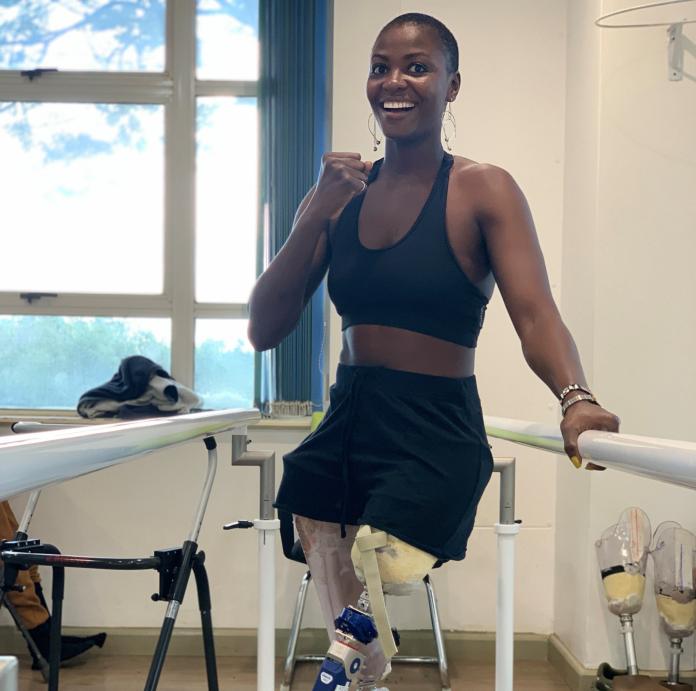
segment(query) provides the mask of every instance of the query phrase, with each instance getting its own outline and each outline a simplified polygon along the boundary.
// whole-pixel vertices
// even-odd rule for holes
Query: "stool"
[[[290,691],[296,663],[309,661],[314,662],[322,662],[326,655],[296,655],[296,651],[308,589],[311,579],[311,574],[308,569],[301,580],[293,616],[280,691]],[[449,675],[446,655],[434,590],[430,579],[427,574],[423,580],[425,586],[436,649],[436,656],[395,656],[391,662],[437,664],[439,669],[442,691],[450,691]],[[306,564],[305,557],[299,540],[296,540],[291,549],[284,552],[287,558],[298,563]],[[443,563],[437,562],[434,568],[438,568]]]

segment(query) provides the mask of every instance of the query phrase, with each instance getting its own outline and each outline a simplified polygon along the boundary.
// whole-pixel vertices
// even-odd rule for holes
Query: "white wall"
[[[601,31],[591,25],[595,16],[636,3],[594,0],[587,3],[570,3],[566,180],[563,267],[563,306],[570,323],[580,326],[587,361],[592,362],[591,379],[602,402],[620,415],[624,432],[694,440],[692,415],[696,401],[696,368],[693,357],[696,334],[693,312],[696,281],[691,264],[696,248],[694,219],[696,215],[696,59],[687,53],[684,68],[692,75],[681,82],[667,81],[667,38],[664,28]],[[606,611],[592,543],[626,506],[636,505],[646,510],[655,526],[663,520],[675,520],[696,531],[692,491],[611,472],[582,477],[563,471],[558,484],[555,629],[580,661],[590,668],[602,660],[625,665],[616,619]],[[635,622],[639,664],[645,668],[663,668],[667,665],[666,638],[659,630],[649,565],[649,594]],[[693,666],[694,646],[691,638],[686,642],[683,668]],[[684,27],[686,37],[696,40],[694,25]]]

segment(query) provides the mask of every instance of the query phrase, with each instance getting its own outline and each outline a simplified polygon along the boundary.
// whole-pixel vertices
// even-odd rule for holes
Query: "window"
[[[159,362],[179,381],[198,390],[206,407],[250,407],[254,396],[254,354],[246,338],[246,302],[255,278],[258,215],[257,160],[258,0],[7,0],[0,5],[0,196],[2,207],[0,221],[0,408],[75,408],[80,393],[109,379],[122,357],[139,353]]]

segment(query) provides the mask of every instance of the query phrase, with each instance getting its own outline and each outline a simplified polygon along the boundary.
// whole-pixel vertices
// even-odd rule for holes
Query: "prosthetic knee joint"
[[[331,645],[312,691],[348,691],[353,678],[360,673],[365,657],[363,648],[377,637],[388,662],[396,653],[398,643],[389,623],[383,594],[406,595],[425,577],[436,561],[435,557],[382,531],[375,531],[367,524],[359,529],[351,554],[357,577],[366,587],[359,599],[356,607],[346,607],[336,621],[336,639]]]

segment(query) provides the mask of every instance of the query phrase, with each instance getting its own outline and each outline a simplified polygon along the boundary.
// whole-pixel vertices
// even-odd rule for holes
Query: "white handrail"
[[[22,492],[37,489],[122,463],[166,447],[186,442],[199,437],[215,435],[241,428],[260,419],[259,411],[233,409],[101,425],[93,425],[22,435],[10,435],[0,438],[0,500],[9,498]]]
[[[604,466],[669,483],[696,489],[696,443],[684,441],[618,433],[588,431],[581,434],[578,441],[580,452],[584,460],[591,460]],[[562,436],[558,427],[539,423],[506,418],[485,416],[486,431],[489,436],[556,453],[564,453]]]
[[[696,489],[696,443],[642,436],[594,431],[588,431],[581,434],[578,441],[579,450],[584,460],[592,460],[603,466],[666,482]],[[512,691],[513,645],[513,596],[506,597],[501,587],[507,584],[510,588],[511,574],[514,564],[514,553],[504,553],[504,547],[499,541],[498,574],[498,621],[506,622],[505,632],[497,631],[496,664],[496,691]],[[564,446],[559,427],[516,419],[486,416],[484,420],[487,434],[491,437],[502,439],[554,453],[564,454]],[[514,543],[510,540],[509,549],[513,550]],[[519,526],[497,526],[502,529]]]

